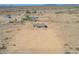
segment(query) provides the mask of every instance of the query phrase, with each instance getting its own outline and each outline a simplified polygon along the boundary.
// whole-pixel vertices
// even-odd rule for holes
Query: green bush
[[[57,14],[65,13],[62,11],[58,11],[60,12],[54,12]]]
[[[17,19],[10,21],[8,22],[10,23],[16,23],[17,21]]]
[[[31,16],[30,18],[28,14],[26,17],[25,15],[25,18],[22,19],[25,20],[31,21]]]

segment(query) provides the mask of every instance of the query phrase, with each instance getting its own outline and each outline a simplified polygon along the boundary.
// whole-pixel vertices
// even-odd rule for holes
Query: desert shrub
[[[22,19],[25,20],[31,21],[31,16],[30,18],[28,14],[26,17],[25,15],[25,18]]]
[[[17,21],[17,19],[9,21],[9,23],[16,23]]]
[[[67,44],[67,43],[63,45],[65,46],[70,46]]]
[[[7,49],[7,48],[3,43],[1,48],[0,46],[0,50],[2,50]]]
[[[74,49],[71,47],[69,47],[69,49]]]
[[[36,10],[33,12],[31,13],[36,13]]]
[[[79,23],[79,21],[76,21],[76,23]]]
[[[60,12],[54,12],[57,14],[65,13],[62,11],[58,11]]]
[[[16,46],[16,44],[13,44],[13,46]]]
[[[19,22],[24,23],[24,19],[23,19]]]
[[[74,48],[78,51],[79,51],[79,48],[78,47]]]
[[[10,38],[7,37],[5,38],[4,39],[4,40],[8,40]]]
[[[65,54],[71,54],[71,52],[65,52]]]
[[[9,21],[9,23],[15,23],[13,21]]]
[[[27,13],[31,13],[28,9],[26,12]]]

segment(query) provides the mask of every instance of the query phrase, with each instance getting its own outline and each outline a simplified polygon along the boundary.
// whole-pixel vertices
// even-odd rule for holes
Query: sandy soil
[[[8,46],[8,53],[63,53],[64,49],[63,47],[64,43],[63,36],[62,38],[63,32],[62,34],[61,30],[56,30],[56,28],[51,28],[50,24],[49,27],[50,28],[45,29],[41,29],[33,28],[31,23],[28,23],[27,21],[26,25],[25,25],[20,28],[21,30],[17,32],[16,33],[14,37],[12,39],[11,43],[17,45],[15,46]]]
[[[29,21],[24,22],[24,24],[20,22],[21,23],[15,22],[16,23],[12,23],[3,24],[4,23],[3,22],[7,23],[5,22],[6,18],[8,20],[10,20],[4,16],[6,15],[2,16],[4,15],[0,15],[0,23],[1,23],[0,26],[0,53],[68,53],[66,54],[75,53],[79,53],[79,32],[78,34],[79,30],[79,14],[74,14],[62,13],[58,14],[54,13],[34,13],[32,14],[28,14],[28,15],[32,16],[36,16],[40,17],[38,19],[40,23],[43,23],[47,25],[49,27],[47,28],[34,28],[33,25],[35,22],[29,22],[31,21],[27,22]],[[17,18],[19,22],[26,14],[22,13],[19,14],[22,14],[18,16],[18,14],[14,16],[13,14],[13,18],[10,19],[11,20],[15,19],[16,18]],[[5,47],[1,47],[3,46],[5,45]]]

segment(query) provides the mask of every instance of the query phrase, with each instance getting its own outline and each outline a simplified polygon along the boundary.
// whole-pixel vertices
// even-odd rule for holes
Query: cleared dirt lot
[[[11,42],[17,46],[12,46],[8,47],[8,51],[11,53],[27,53],[25,52],[30,53],[58,53],[56,52],[61,53],[63,53],[64,49],[63,47],[64,43],[63,36],[62,38],[63,32],[62,34],[61,30],[56,30],[55,28],[51,28],[49,24],[49,28],[45,29],[40,29],[31,27],[32,24],[27,23],[27,24],[22,27],[20,31],[16,33]]]
[[[79,32],[78,34],[79,30],[79,14],[75,14],[61,13],[58,14],[54,13],[32,13],[31,15],[31,13],[27,15],[34,17],[38,17],[39,22],[38,20],[38,22],[28,21],[23,22],[25,23],[17,22],[13,23],[1,24],[0,27],[0,53],[3,53],[1,52],[6,53],[69,53],[67,54],[72,53],[79,53]],[[49,27],[45,28],[38,28],[33,26],[33,24],[35,24],[36,23],[43,23],[47,25]],[[16,16],[19,21],[24,15],[23,13],[21,16],[17,17],[18,15],[17,13],[17,16]],[[1,16],[2,18],[2,15]],[[4,20],[4,17],[3,18]]]

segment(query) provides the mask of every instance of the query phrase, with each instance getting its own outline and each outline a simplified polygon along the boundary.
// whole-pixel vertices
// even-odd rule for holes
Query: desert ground
[[[39,54],[44,53],[49,53],[54,54],[52,53],[59,54],[78,54],[79,52],[79,32],[78,34],[79,30],[79,9],[77,8],[73,8],[69,9],[61,7],[46,7],[42,6],[44,7],[24,7],[8,8],[1,8],[0,11],[0,53],[3,54],[3,53],[10,54],[8,53],[15,54],[20,53],[24,54],[29,53],[34,53],[32,54],[37,53]],[[8,10],[7,12],[5,11]]]

